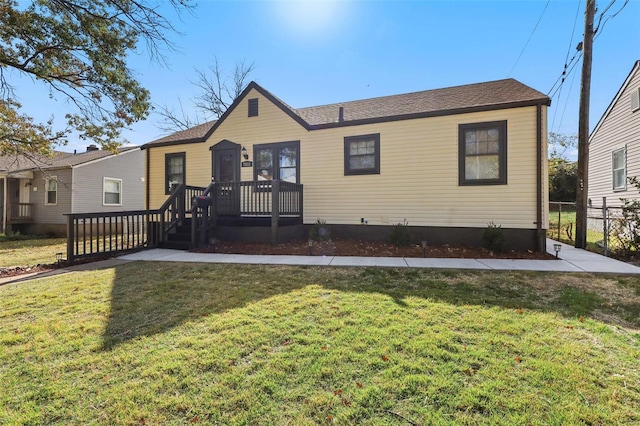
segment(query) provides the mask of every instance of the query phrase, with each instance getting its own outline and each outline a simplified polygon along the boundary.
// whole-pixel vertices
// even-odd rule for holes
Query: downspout
[[[6,225],[7,221],[7,190],[8,192],[7,183],[7,176],[4,176],[3,181],[3,217],[2,230],[6,235],[7,227]]]
[[[537,103],[536,110],[536,131],[537,153],[537,176],[536,189],[537,195],[536,230],[537,250],[543,253],[546,249],[546,236],[543,232],[542,226],[543,214],[543,182],[542,182],[544,174],[542,167],[543,162],[542,125],[542,105]]]
[[[146,148],[146,174],[145,178],[146,182],[146,191],[145,198],[146,210],[150,210],[150,197],[149,193],[150,187],[150,169],[149,171],[150,165],[150,148]]]

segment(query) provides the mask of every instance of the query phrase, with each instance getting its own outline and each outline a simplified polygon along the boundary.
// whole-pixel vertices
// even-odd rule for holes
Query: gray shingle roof
[[[461,110],[473,108],[498,106],[538,100],[543,101],[548,100],[547,96],[513,79],[495,81],[404,94],[305,108],[295,110],[304,120],[312,126],[319,126],[338,122],[339,114],[339,107],[343,107],[345,122],[385,118]]]
[[[27,156],[25,155],[13,155],[0,157],[0,173],[17,172],[15,171],[41,169],[45,170],[50,169],[66,168],[75,166],[95,160],[113,155],[112,151],[96,150],[77,154],[62,152],[55,152],[52,157],[48,157],[35,154]],[[118,153],[124,152],[140,148],[139,147],[126,147],[118,149]]]
[[[551,103],[548,96],[513,79],[500,80],[389,96],[295,109],[289,106],[252,81],[220,120],[202,124],[193,128],[175,133],[145,144],[143,148],[149,146],[196,142],[203,142],[250,90],[255,88],[308,130],[312,130],[330,127],[355,125],[369,123],[458,113],[516,106]],[[343,121],[339,121],[339,109],[343,107]]]

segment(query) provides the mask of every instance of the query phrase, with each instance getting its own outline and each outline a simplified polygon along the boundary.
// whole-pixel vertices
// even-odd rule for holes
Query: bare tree
[[[246,64],[245,60],[237,61],[232,75],[226,75],[216,56],[214,57],[213,64],[205,69],[196,69],[197,80],[190,82],[201,90],[201,94],[192,100],[194,110],[193,117],[186,111],[180,99],[177,100],[180,106],[179,112],[166,106],[158,106],[158,113],[161,118],[157,126],[161,130],[167,132],[173,132],[186,129],[210,120],[216,119],[221,117],[245,88],[249,74],[255,69],[254,63]]]

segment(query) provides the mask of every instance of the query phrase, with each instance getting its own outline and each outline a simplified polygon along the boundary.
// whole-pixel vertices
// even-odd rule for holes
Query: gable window
[[[507,184],[507,121],[492,122],[465,124],[459,125],[459,185],[480,185]]]
[[[258,116],[258,98],[248,99],[248,117]]]
[[[122,190],[122,179],[103,177],[103,206],[121,206],[122,204],[121,198]]]
[[[299,183],[299,141],[289,142],[254,145],[254,177],[256,181],[262,181],[279,180],[294,183]]]
[[[614,190],[626,190],[626,147],[612,151],[612,171],[613,175],[612,177]]]
[[[380,133],[367,135],[344,137],[344,175],[350,175],[373,174],[380,174]]]
[[[181,184],[185,183],[185,152],[179,153],[165,154],[165,194],[171,194],[172,188]]]
[[[57,205],[57,179],[56,175],[46,179],[45,182],[45,187],[46,191],[45,196],[46,197],[45,201],[45,205]]]

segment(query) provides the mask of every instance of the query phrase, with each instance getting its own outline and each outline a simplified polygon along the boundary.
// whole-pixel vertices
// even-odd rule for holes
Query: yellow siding
[[[359,224],[362,217],[371,225],[392,224],[406,220],[413,226],[486,227],[489,221],[507,228],[536,229],[536,107],[475,113],[308,131],[254,90],[249,94],[227,118],[207,142],[154,148],[150,149],[150,207],[158,207],[164,200],[164,157],[166,153],[186,151],[187,184],[206,186],[211,178],[211,146],[224,139],[246,146],[252,161],[254,144],[300,140],[300,179],[304,187],[304,223],[312,223],[319,218],[334,224]],[[507,120],[507,185],[458,186],[458,124]],[[344,176],[344,137],[380,132],[380,175]],[[247,99],[259,97],[259,117],[247,117]],[[252,180],[253,168],[241,168],[241,180]],[[546,178],[543,187],[546,191]]]

